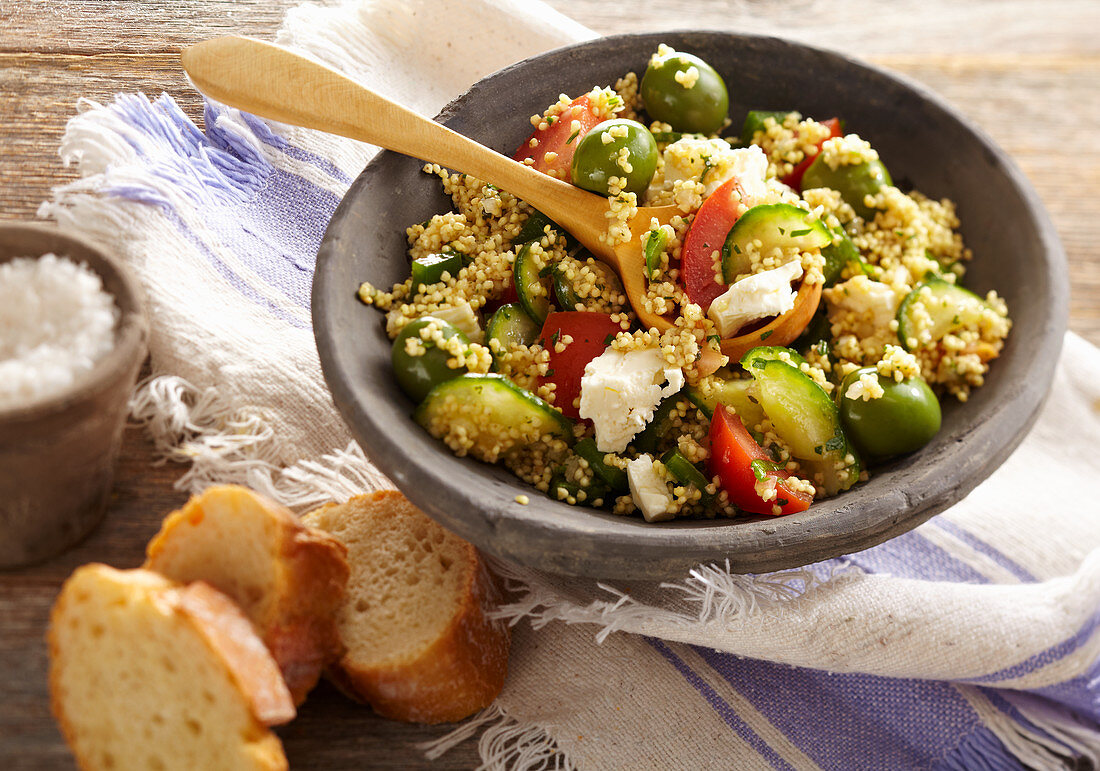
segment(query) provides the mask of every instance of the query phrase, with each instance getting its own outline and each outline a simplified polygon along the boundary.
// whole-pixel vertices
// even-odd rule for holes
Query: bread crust
[[[327,676],[347,694],[372,706],[380,715],[397,720],[430,724],[460,720],[490,705],[502,689],[507,673],[511,631],[504,622],[490,617],[490,612],[499,605],[502,595],[500,584],[474,546],[462,542],[464,558],[470,566],[457,608],[442,633],[415,658],[404,661],[366,666],[356,662],[356,652],[350,642],[345,640],[349,650],[336,664],[327,670]],[[398,491],[386,490],[353,500],[379,510],[401,507],[426,517]],[[320,513],[340,504],[331,504],[316,513]]]
[[[235,486],[215,486],[192,498],[184,507],[165,518],[160,531],[148,544],[145,568],[162,572],[174,579],[183,581],[206,580],[238,602],[252,621],[280,668],[296,704],[301,704],[318,681],[325,666],[341,657],[343,648],[336,626],[335,615],[344,598],[349,571],[346,559],[347,551],[342,543],[325,533],[301,524],[288,509],[246,488]],[[274,583],[263,598],[240,596],[240,590],[209,575],[183,574],[174,569],[172,558],[175,549],[186,549],[189,528],[217,527],[217,518],[246,507],[254,515],[268,517],[274,529],[270,558],[273,562]],[[233,547],[227,544],[227,552],[214,558],[226,559]]]
[[[87,600],[85,594],[96,591],[96,585],[82,586],[87,578],[103,577],[122,584],[136,593],[144,593],[151,604],[160,608],[167,615],[182,617],[201,637],[213,657],[220,661],[247,706],[254,725],[241,739],[246,744],[241,749],[251,761],[248,768],[260,771],[286,771],[288,764],[280,741],[266,726],[288,722],[296,716],[294,704],[277,666],[248,620],[232,600],[206,584],[180,585],[143,568],[122,572],[98,562],[79,567],[64,584],[52,609],[47,637],[50,665],[48,681],[51,711],[80,768],[95,771],[101,768],[96,760],[80,753],[84,744],[75,720],[68,715],[66,695],[61,682],[64,667],[80,666],[80,662],[66,661],[58,630],[70,613],[77,612],[73,606]],[[167,692],[163,698],[173,698]]]

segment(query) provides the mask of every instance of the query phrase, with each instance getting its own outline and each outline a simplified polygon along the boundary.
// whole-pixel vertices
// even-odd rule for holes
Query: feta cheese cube
[[[663,175],[665,183],[671,184],[678,180],[690,180],[701,181],[705,186],[704,197],[709,196],[720,186],[733,177],[737,177],[744,195],[743,202],[750,207],[761,201],[768,193],[768,186],[765,180],[768,164],[767,158],[759,147],[733,148],[725,140],[688,136],[670,144],[664,151]]]
[[[893,289],[885,283],[873,280],[863,275],[858,275],[825,291],[824,295],[834,313],[838,311],[852,311],[871,324],[873,330],[885,330],[895,317],[899,301]]]
[[[646,521],[651,522],[674,519],[674,499],[663,479],[654,467],[652,457],[646,453],[627,463],[627,476],[632,498],[636,507],[641,510]]]
[[[791,282],[802,276],[802,268],[799,260],[793,260],[777,268],[750,275],[732,284],[727,291],[713,301],[707,315],[714,321],[722,338],[733,336],[744,324],[754,320],[782,314],[793,308],[797,292],[792,289]]]
[[[484,334],[479,324],[478,318],[470,303],[463,301],[452,307],[434,310],[430,315],[451,324],[467,335],[471,342],[484,343]]]
[[[589,362],[582,377],[579,410],[580,417],[593,420],[598,448],[601,452],[622,452],[632,439],[650,421],[657,406],[664,397],[677,392],[684,386],[684,376],[679,368],[667,368],[663,355],[656,349],[645,349],[623,352],[608,348],[603,354]]]

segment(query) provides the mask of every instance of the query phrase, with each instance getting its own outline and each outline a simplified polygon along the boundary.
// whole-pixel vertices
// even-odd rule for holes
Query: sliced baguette
[[[304,516],[303,522],[331,533],[348,547],[351,569],[348,596],[339,613],[339,630],[347,651],[329,675],[347,693],[370,704],[382,716],[410,722],[433,723],[457,721],[491,704],[502,688],[507,671],[509,632],[507,625],[486,615],[499,601],[499,587],[475,548],[435,523],[398,492],[384,491],[321,508]]]
[[[202,582],[185,587],[146,570],[121,571],[95,563],[78,568],[63,586],[52,612],[49,633],[51,707],[81,769],[146,770],[287,769],[281,742],[266,726],[287,722],[296,715],[293,703],[277,666],[248,620],[230,599]]]
[[[208,488],[164,520],[161,530],[148,544],[145,567],[179,582],[205,581],[234,599],[253,622],[281,670],[297,705],[317,683],[324,666],[338,658],[342,651],[336,628],[336,610],[342,603],[349,572],[345,547],[336,539],[299,523],[290,511],[244,487],[222,486]]]

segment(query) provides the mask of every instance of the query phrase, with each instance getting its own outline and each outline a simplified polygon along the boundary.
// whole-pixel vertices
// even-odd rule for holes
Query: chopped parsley
[[[576,139],[580,132],[579,129],[572,133],[568,139],[566,144],[570,144]]]
[[[759,339],[762,341],[767,339],[767,338],[771,336],[774,330],[767,330],[761,334]]]
[[[778,463],[764,459],[757,459],[750,462],[750,467],[755,477],[758,481],[762,481],[770,473],[775,473],[781,471],[782,467]]]

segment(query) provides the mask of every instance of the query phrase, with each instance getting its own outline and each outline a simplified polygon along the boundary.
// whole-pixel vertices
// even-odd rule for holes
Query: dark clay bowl
[[[0,410],[0,568],[18,567],[47,559],[76,544],[96,526],[106,510],[132,389],[147,351],[148,326],[140,287],[120,263],[89,244],[42,225],[11,224],[0,226],[0,263],[19,257],[38,257],[51,252],[83,264],[101,277],[105,291],[112,295],[120,311],[113,349],[65,390],[19,406]]]
[[[564,574],[655,579],[682,575],[695,564],[728,560],[734,572],[756,572],[785,569],[865,549],[911,529],[963,498],[1005,460],[1033,424],[1050,384],[1066,324],[1068,289],[1065,257],[1054,230],[1029,184],[1003,152],[943,100],[911,81],[830,52],[772,38],[707,32],[611,36],[531,58],[482,80],[444,109],[437,120],[507,155],[530,134],[529,118],[564,93],[575,95],[614,81],[627,71],[643,72],[651,52],[662,42],[703,57],[721,73],[729,86],[734,131],[748,109],[795,109],[820,119],[839,116],[877,149],[899,186],[957,202],[964,238],[975,254],[965,283],[980,294],[994,287],[1006,300],[1015,324],[1004,352],[966,405],[946,398],[942,431],[925,449],[873,471],[871,480],[836,498],[820,501],[803,513],[784,517],[653,524],[548,500],[501,469],[455,456],[410,420],[413,404],[400,392],[391,375],[390,348],[380,313],[357,302],[354,292],[362,279],[382,287],[408,278],[405,227],[451,208],[436,180],[420,172],[420,161],[387,152],[379,154],[353,184],[332,220],[319,253],[313,290],[313,319],[323,369],[337,405],[370,459],[415,503],[435,519],[489,553],[522,564]],[[515,503],[520,493],[530,494],[529,505]]]

